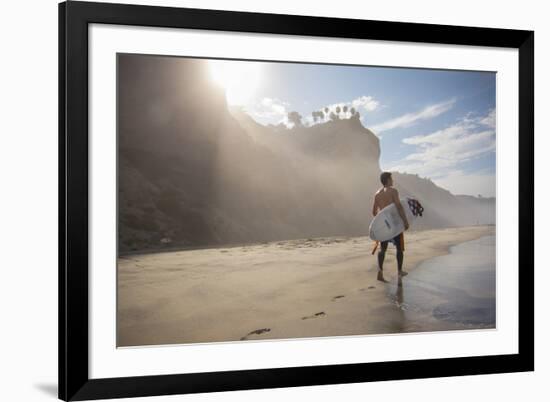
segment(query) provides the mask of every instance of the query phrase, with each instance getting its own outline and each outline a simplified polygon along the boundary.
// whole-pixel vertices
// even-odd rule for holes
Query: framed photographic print
[[[59,5],[59,292],[59,397],[64,400],[82,400],[525,371],[534,370],[533,260],[534,32],[526,31],[69,1]]]

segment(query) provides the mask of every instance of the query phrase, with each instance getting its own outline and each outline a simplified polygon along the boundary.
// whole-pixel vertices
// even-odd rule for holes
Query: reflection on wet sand
[[[495,266],[495,236],[488,236],[462,244],[452,248],[450,254],[432,259],[420,264],[407,278],[402,279],[399,275],[394,283],[385,279],[383,271],[378,271],[377,280],[386,283],[388,298],[394,302],[398,314],[403,313],[402,331],[444,330],[494,328],[496,324],[496,312],[495,289],[496,285]]]

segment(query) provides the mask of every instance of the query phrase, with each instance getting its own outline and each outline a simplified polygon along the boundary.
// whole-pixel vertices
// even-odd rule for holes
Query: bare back
[[[375,216],[383,209],[392,203],[396,204],[397,209],[399,214],[403,221],[405,226],[405,230],[409,229],[409,224],[404,210],[399,199],[399,193],[394,187],[388,186],[389,187],[384,187],[378,190],[374,198],[372,215]]]
[[[387,206],[393,203],[397,195],[397,190],[391,187],[382,187],[375,195],[374,204],[374,208],[377,212],[383,209]]]

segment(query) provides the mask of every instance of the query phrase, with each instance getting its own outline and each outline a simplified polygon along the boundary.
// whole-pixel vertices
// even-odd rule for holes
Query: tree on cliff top
[[[287,118],[289,122],[290,123],[291,123],[295,126],[302,126],[302,117],[298,112],[294,111],[288,113]]]

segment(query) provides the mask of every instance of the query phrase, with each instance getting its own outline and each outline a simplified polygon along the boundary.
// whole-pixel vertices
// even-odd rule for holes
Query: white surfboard
[[[396,205],[393,203],[383,209],[375,216],[370,225],[369,230],[369,234],[371,239],[379,241],[386,241],[390,240],[405,230],[404,223],[397,209]],[[423,209],[418,201],[410,197],[399,198],[410,226],[418,216],[422,216]]]

